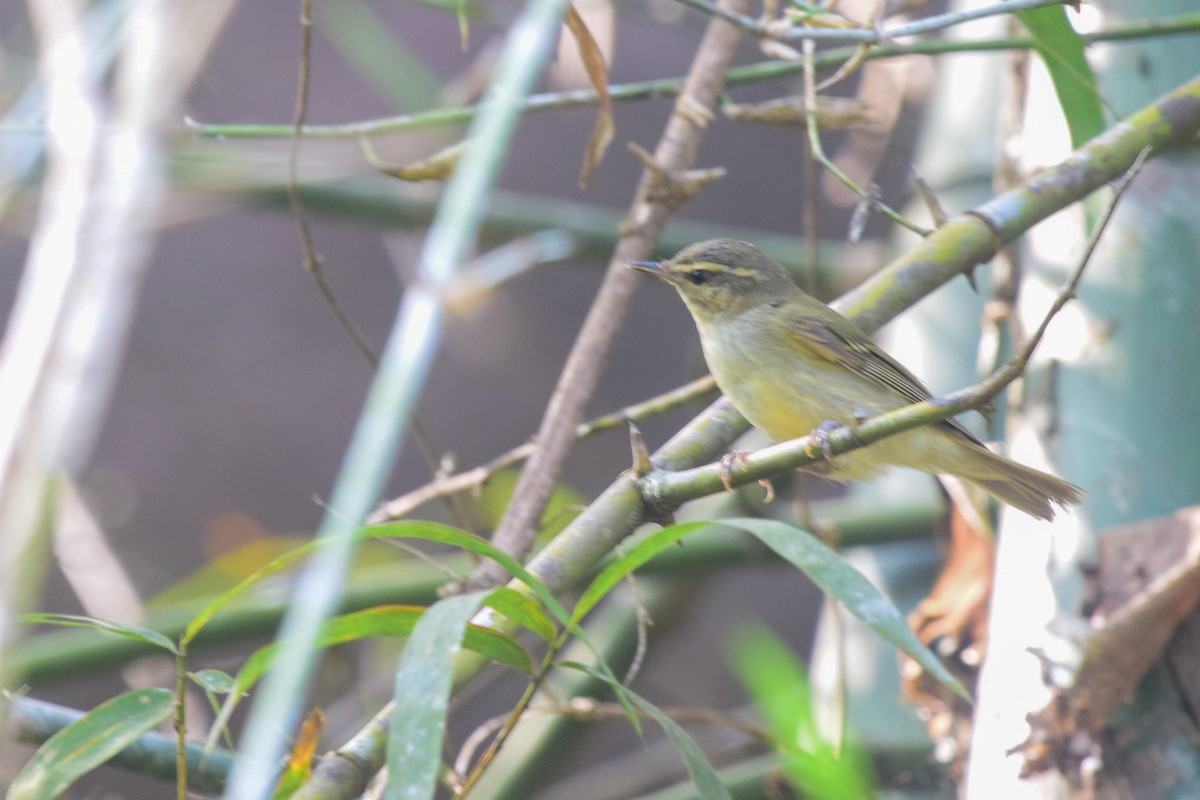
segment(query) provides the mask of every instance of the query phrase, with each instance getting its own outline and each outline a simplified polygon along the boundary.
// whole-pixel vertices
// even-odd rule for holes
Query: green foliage
[[[562,666],[578,669],[608,684],[613,689],[629,699],[631,703],[660,725],[683,759],[696,788],[704,800],[732,800],[712,764],[703,751],[686,731],[658,708],[616,681],[610,672],[575,662],[564,662]]]
[[[395,681],[394,708],[388,746],[388,778],[384,795],[387,800],[432,800],[436,789],[453,673],[453,661],[460,648],[468,622],[478,609],[485,593],[477,592],[443,599],[428,609],[414,629],[406,646]]]
[[[100,705],[60,731],[44,743],[12,783],[6,795],[6,800],[50,800],[61,796],[74,781],[111,758],[139,737],[167,719],[175,706],[170,692],[163,689],[147,689],[125,693]]]
[[[963,686],[916,636],[894,604],[857,570],[834,551],[806,531],[778,521],[748,518],[722,520],[723,524],[743,529],[753,534],[784,559],[802,571],[829,596],[836,600],[883,638],[914,659],[931,675],[959,695],[969,700],[970,696]]]
[[[1050,6],[1041,8],[1017,12],[1016,15],[1034,38],[1035,46],[1049,73],[1069,128],[1073,147],[1078,147],[1103,131],[1105,126],[1102,103],[1097,89],[1096,78],[1086,58],[1085,42],[1069,23],[1064,6]]]
[[[771,733],[784,770],[793,784],[814,800],[869,800],[874,797],[869,763],[858,749],[845,743],[838,747],[820,732],[815,716],[805,668],[784,645],[765,629],[751,628],[739,632],[730,644],[729,657],[733,667]]]
[[[179,655],[180,651],[170,639],[156,631],[136,626],[84,616],[40,613],[25,615],[22,619],[29,624],[43,624],[69,627],[86,628],[142,642],[164,650],[174,655]]]

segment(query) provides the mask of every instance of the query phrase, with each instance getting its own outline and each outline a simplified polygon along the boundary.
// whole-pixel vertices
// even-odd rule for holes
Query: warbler
[[[662,262],[634,261],[630,266],[659,277],[677,289],[697,325],[706,362],[719,387],[747,420],[777,441],[799,438],[833,423],[852,426],[864,418],[932,398],[920,381],[844,316],[799,289],[782,267],[750,243],[719,239],[697,243]],[[830,461],[828,476],[840,480],[870,478],[892,464],[955,475],[974,483],[999,500],[1037,518],[1049,520],[1054,516],[1053,504],[1064,507],[1079,502],[1082,490],[1066,481],[993,453],[954,418],[891,436]]]

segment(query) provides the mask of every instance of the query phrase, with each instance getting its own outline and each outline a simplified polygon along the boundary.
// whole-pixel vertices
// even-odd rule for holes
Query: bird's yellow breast
[[[873,415],[889,409],[876,405],[868,409],[862,406],[864,399],[879,395],[862,378],[837,365],[794,353],[792,340],[750,318],[714,326],[699,324],[701,342],[709,368],[722,391],[751,423],[779,442],[806,436],[827,420],[850,426],[861,413]],[[884,466],[883,453],[874,446],[838,460],[837,478],[867,477],[876,473]]]

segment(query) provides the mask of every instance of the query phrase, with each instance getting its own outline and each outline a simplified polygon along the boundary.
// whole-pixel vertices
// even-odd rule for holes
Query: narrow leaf
[[[471,533],[450,526],[429,522],[406,522],[374,526],[361,530],[360,534],[369,538],[410,538],[449,544],[497,562],[510,574],[530,588],[542,605],[561,622],[565,624],[569,617],[565,609],[549,591],[541,580],[529,573],[519,562],[496,548],[489,542]]]
[[[759,714],[767,724],[781,757],[783,769],[805,796],[820,800],[869,800],[876,795],[871,788],[874,782],[871,768],[861,749],[846,741],[838,748],[823,736],[815,718],[808,678],[802,664],[790,650],[765,628],[751,628],[737,632],[730,646],[731,663],[739,679],[747,689]]]
[[[663,730],[682,757],[700,797],[706,800],[733,800],[723,784],[716,770],[703,751],[684,729],[654,705],[622,685],[612,676],[611,672],[598,670],[591,666],[575,662],[567,662],[562,665],[583,671],[604,682],[624,695],[645,714],[653,719]]]
[[[577,602],[571,617],[571,624],[575,625],[604,597],[627,576],[671,545],[693,533],[711,527],[707,522],[694,522],[668,526],[656,531],[637,543],[634,547],[623,553],[596,576]]]
[[[395,538],[412,538],[452,545],[498,562],[510,573],[527,585],[542,603],[556,618],[565,623],[568,617],[567,612],[542,583],[513,559],[474,534],[449,526],[436,523],[415,521],[365,527],[358,530],[355,534],[364,539]],[[319,540],[313,540],[289,552],[279,556],[251,574],[216,599],[191,620],[180,640],[186,645],[193,639],[212,617],[263,579],[278,573],[288,567],[298,558],[309,553],[319,544]]]
[[[427,611],[424,607],[391,605],[377,607],[333,618],[324,625],[318,637],[317,646],[323,648],[371,637],[410,637]],[[528,674],[532,668],[530,656],[514,639],[496,630],[479,626],[468,626],[463,639],[465,647],[498,662]],[[278,647],[278,642],[262,647],[249,657],[238,674],[237,687],[241,692],[250,689],[269,667]]]
[[[10,786],[5,800],[49,800],[61,796],[78,778],[107,761],[142,735],[168,718],[173,711],[174,702],[170,691],[155,688],[130,692],[103,703],[54,735],[42,745]]]
[[[547,642],[551,641],[557,633],[555,626],[538,603],[526,595],[506,587],[500,587],[492,592],[488,597],[485,604],[529,630]]]
[[[586,188],[595,169],[602,159],[614,136],[614,127],[611,98],[608,87],[607,67],[600,48],[577,9],[571,4],[567,9],[565,20],[566,25],[574,37],[582,65],[597,95],[599,112],[584,153],[584,160],[579,179],[580,188]]]
[[[1070,25],[1064,6],[1048,6],[1017,12],[1017,16],[1035,40],[1035,46],[1049,73],[1069,128],[1073,147],[1077,148],[1103,131],[1105,126],[1102,103],[1098,93],[1095,75],[1086,59],[1084,39]]]
[[[922,665],[928,672],[956,693],[970,701],[970,696],[962,685],[915,635],[898,609],[864,576],[835,552],[806,531],[779,521],[747,518],[723,519],[721,523],[748,531],[786,560],[804,572],[815,584],[879,634]]]
[[[176,655],[180,654],[177,647],[169,638],[154,630],[86,616],[37,613],[23,616],[23,620],[30,624],[45,624],[58,626],[87,628],[143,642],[160,648]]]
[[[194,672],[187,673],[189,678],[206,692],[214,695],[227,694],[234,690],[234,678],[226,672],[213,668],[209,668]]]
[[[468,621],[479,608],[486,593],[476,593],[445,598],[429,608],[416,625],[405,648],[395,682],[394,710],[388,745],[387,761],[389,770],[384,796],[388,800],[432,800],[437,786],[453,672],[453,662],[460,649]]]
[[[380,159],[375,152],[368,138],[363,137],[358,140],[360,149],[371,166],[383,173],[407,182],[440,181],[446,180],[452,175],[468,146],[469,140],[458,141],[419,161],[404,165],[390,165]]]

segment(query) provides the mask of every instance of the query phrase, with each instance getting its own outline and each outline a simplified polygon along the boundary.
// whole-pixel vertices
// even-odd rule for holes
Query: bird
[[[749,422],[778,442],[829,431],[832,425],[855,426],[863,419],[931,398],[931,394],[915,376],[844,316],[800,289],[781,266],[751,243],[715,238],[688,246],[666,261],[635,261],[628,265],[665,281],[678,291],[697,326],[706,363],[720,390]],[[930,473],[955,475],[976,485],[995,498],[1038,519],[1052,520],[1055,506],[1064,507],[1080,502],[1082,489],[1062,479],[1014,461],[991,451],[954,418],[890,436],[826,462],[826,474],[836,480],[870,479],[894,464]]]

